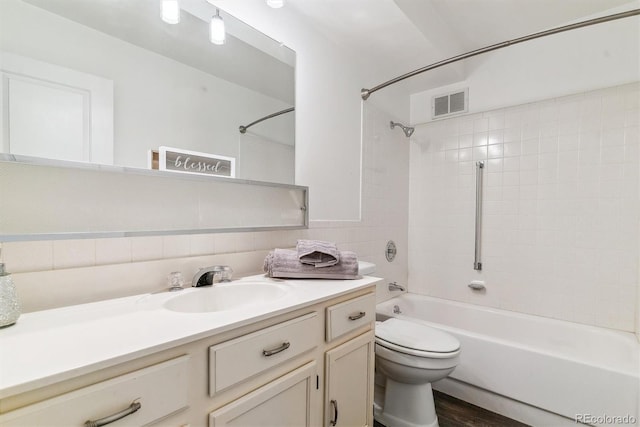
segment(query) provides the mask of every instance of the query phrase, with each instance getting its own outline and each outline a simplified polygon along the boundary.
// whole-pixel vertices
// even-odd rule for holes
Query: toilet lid
[[[457,351],[460,347],[459,341],[451,335],[444,332],[420,323],[402,320],[395,318],[391,318],[379,324],[376,324],[375,334],[378,338],[401,347],[421,351],[436,353],[449,353]]]

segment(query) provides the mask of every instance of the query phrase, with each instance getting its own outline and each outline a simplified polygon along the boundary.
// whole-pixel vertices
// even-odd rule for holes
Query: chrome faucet
[[[192,285],[193,287],[208,286],[212,285],[217,282],[230,282],[232,276],[233,270],[228,266],[220,266],[216,265],[216,266],[207,267],[199,269],[197,273],[193,276]]]
[[[405,291],[405,289],[404,287],[399,285],[395,282],[390,282],[388,285],[388,290],[391,291],[399,290],[400,291]]]

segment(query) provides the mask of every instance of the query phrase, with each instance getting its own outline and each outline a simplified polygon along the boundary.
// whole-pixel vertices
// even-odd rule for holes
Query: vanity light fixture
[[[163,21],[169,24],[178,24],[180,21],[180,11],[179,0],[161,0],[161,16]]]
[[[271,7],[272,8],[282,8],[284,5],[284,0],[266,0],[267,5]]]
[[[211,43],[218,45],[223,45],[226,40],[226,35],[225,26],[224,22],[219,13],[219,9],[216,8],[216,14],[211,19],[209,29],[209,34]]]

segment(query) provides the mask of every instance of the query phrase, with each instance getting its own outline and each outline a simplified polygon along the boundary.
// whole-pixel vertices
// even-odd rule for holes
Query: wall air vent
[[[451,116],[452,115],[464,113],[468,111],[468,89],[466,89],[442,95],[434,96],[432,99],[432,117],[433,119]]]

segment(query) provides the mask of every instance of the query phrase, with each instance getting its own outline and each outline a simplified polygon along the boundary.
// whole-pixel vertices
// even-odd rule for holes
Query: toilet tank
[[[358,261],[359,274],[362,275],[369,275],[374,274],[376,269],[376,265],[373,263],[362,261]]]

